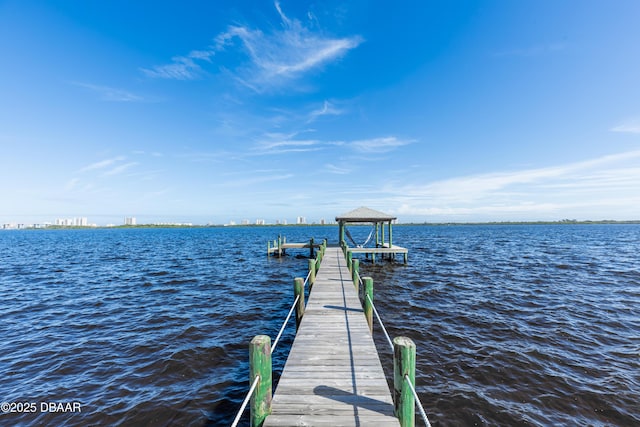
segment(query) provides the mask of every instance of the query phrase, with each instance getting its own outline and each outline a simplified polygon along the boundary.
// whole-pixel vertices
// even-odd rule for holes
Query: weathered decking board
[[[392,397],[371,335],[342,253],[340,248],[328,247],[326,251],[307,304],[304,316],[287,360],[272,401],[272,414],[267,417],[264,426],[269,427],[296,426],[399,426],[398,420],[394,417]]]

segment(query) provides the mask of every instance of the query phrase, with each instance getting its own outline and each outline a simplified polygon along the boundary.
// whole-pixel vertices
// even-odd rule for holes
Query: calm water
[[[266,242],[281,232],[291,241],[338,237],[336,227],[258,228],[0,231],[0,400],[15,403],[13,410],[35,410],[34,414],[0,413],[0,425],[107,425],[156,426],[160,425],[229,426],[248,388],[247,343],[256,334],[275,336],[290,306],[293,277],[306,275],[306,252],[280,259],[266,259]],[[392,336],[408,335],[418,344],[417,389],[433,425],[640,425],[640,225],[538,226],[395,227],[394,242],[409,248],[409,264],[363,263],[363,274],[374,276],[377,306]],[[276,379],[281,371],[294,335],[291,324],[274,356]],[[391,356],[380,330],[374,332],[385,370],[391,366]],[[43,411],[49,402],[80,405],[81,413]],[[369,228],[352,227],[355,240],[366,240]]]

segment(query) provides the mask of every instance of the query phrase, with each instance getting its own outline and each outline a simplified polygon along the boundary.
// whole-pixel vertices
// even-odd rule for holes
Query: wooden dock
[[[399,421],[394,415],[394,403],[378,355],[377,351],[342,252],[339,247],[327,247],[308,300],[303,317],[272,401],[271,414],[265,420],[264,427],[299,426],[400,426]]]

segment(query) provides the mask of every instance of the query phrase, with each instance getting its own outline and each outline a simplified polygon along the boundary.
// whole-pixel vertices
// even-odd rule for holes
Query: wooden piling
[[[313,258],[314,256],[314,237],[310,238],[310,245],[309,243],[310,249],[310,258]]]
[[[413,427],[415,424],[415,399],[410,387],[407,383],[405,375],[409,377],[412,385],[415,384],[415,367],[416,349],[415,344],[409,337],[397,337],[393,339],[394,351],[394,402],[395,414],[399,419],[401,427]]]
[[[317,264],[315,259],[310,259],[308,260],[309,280],[309,284],[310,288],[315,282],[316,272],[316,264]]]
[[[373,279],[370,277],[363,277],[364,291],[364,311],[365,317],[369,326],[370,332],[373,333],[373,297],[374,299],[373,290]]]
[[[257,335],[251,340],[249,349],[250,377],[250,384],[253,384],[255,378],[259,376],[258,384],[251,398],[250,413],[250,423],[251,427],[261,427],[266,417],[271,413],[272,391],[272,370],[271,347],[271,340],[269,336],[263,335]]]
[[[298,301],[296,305],[296,330],[298,329],[302,320],[304,313],[305,304],[304,287],[304,278],[294,278],[294,298],[299,297]]]
[[[359,295],[359,279],[358,281],[359,273],[359,260],[357,259],[353,259],[352,262],[352,278],[354,286],[356,290],[356,294]]]
[[[349,272],[352,272],[352,252],[349,250],[347,250],[346,255],[346,261]]]

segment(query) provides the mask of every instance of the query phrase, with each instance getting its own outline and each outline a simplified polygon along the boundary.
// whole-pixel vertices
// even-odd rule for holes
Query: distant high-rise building
[[[136,218],[134,217],[125,217],[124,221],[124,225],[127,225],[131,226],[136,225]]]
[[[256,221],[256,225],[265,225],[265,220],[263,219],[257,219]]]
[[[306,218],[302,216],[298,216],[297,219],[297,224],[306,224]]]

